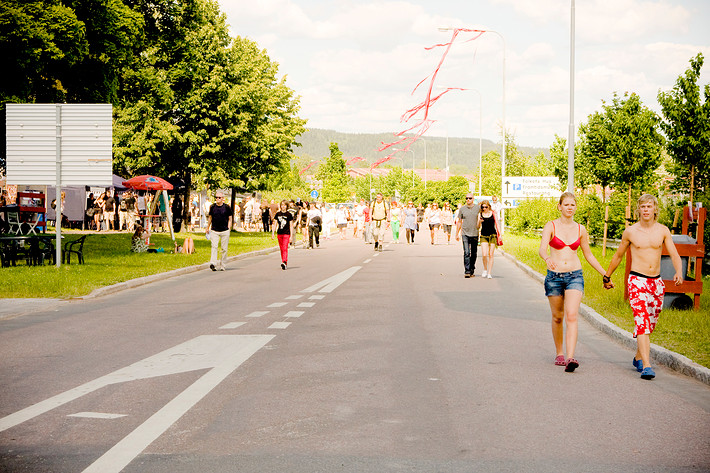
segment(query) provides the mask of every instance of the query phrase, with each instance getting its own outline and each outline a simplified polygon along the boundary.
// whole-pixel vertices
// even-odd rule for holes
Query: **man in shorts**
[[[382,251],[387,224],[390,220],[389,206],[383,199],[383,193],[378,193],[375,201],[372,202],[370,209],[371,222],[373,241],[374,239],[374,251]]]
[[[681,259],[673,242],[671,234],[667,227],[657,222],[658,206],[656,198],[648,193],[639,197],[637,209],[639,221],[625,230],[622,236],[622,241],[603,278],[605,288],[614,287],[609,279],[622,260],[627,249],[631,250],[631,268],[628,280],[629,301],[633,313],[635,325],[633,335],[637,340],[637,351],[632,363],[643,379],[649,380],[655,378],[655,373],[650,364],[650,335],[655,328],[662,307],[665,286],[660,276],[661,257],[664,244],[671,259],[675,272],[673,279],[677,286],[683,282]]]

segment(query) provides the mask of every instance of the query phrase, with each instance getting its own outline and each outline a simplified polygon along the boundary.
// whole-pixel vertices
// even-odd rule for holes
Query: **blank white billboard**
[[[13,104],[7,103],[6,108],[6,143],[7,149],[6,180],[8,184],[29,185],[57,185],[57,137],[60,136],[61,185],[85,185],[108,186],[112,185],[112,104]]]

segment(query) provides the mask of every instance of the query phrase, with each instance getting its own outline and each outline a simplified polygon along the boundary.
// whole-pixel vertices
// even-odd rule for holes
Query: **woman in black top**
[[[294,218],[293,213],[288,211],[288,202],[284,199],[280,204],[280,209],[274,216],[272,224],[272,240],[275,234],[278,240],[282,260],[281,267],[283,270],[287,269],[288,257],[288,252],[289,242],[294,224]]]
[[[480,238],[484,269],[482,277],[491,279],[494,255],[498,240],[499,231],[496,216],[488,200],[483,200],[480,205],[480,210],[478,220],[478,226],[480,230]]]

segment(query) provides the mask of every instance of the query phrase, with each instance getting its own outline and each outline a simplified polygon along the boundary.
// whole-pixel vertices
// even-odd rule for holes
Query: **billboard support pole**
[[[61,230],[62,207],[61,190],[61,156],[62,124],[61,120],[62,116],[62,106],[58,104],[56,106],[56,170],[55,221],[56,240],[55,247],[55,261],[56,267],[60,267],[62,259]]]

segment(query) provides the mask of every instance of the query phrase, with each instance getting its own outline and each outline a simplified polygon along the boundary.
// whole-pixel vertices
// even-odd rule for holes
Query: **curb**
[[[710,386],[710,369],[700,365],[682,355],[655,344],[651,343],[651,359],[658,363],[685,375],[692,377],[705,384]],[[593,309],[585,304],[580,304],[580,314],[596,329],[609,336],[618,343],[624,346],[635,350],[637,346],[636,342],[631,333],[616,326]],[[501,253],[515,264],[529,276],[540,283],[544,284],[544,276],[506,252],[499,249]]]
[[[133,288],[178,276],[209,269],[210,262],[206,262],[198,265],[190,266],[138,278],[95,289],[88,295],[72,298],[72,300],[88,300],[108,295],[128,289]],[[228,263],[234,261],[254,256],[266,255],[280,250],[277,246],[265,249],[258,250],[233,256],[227,258]]]

